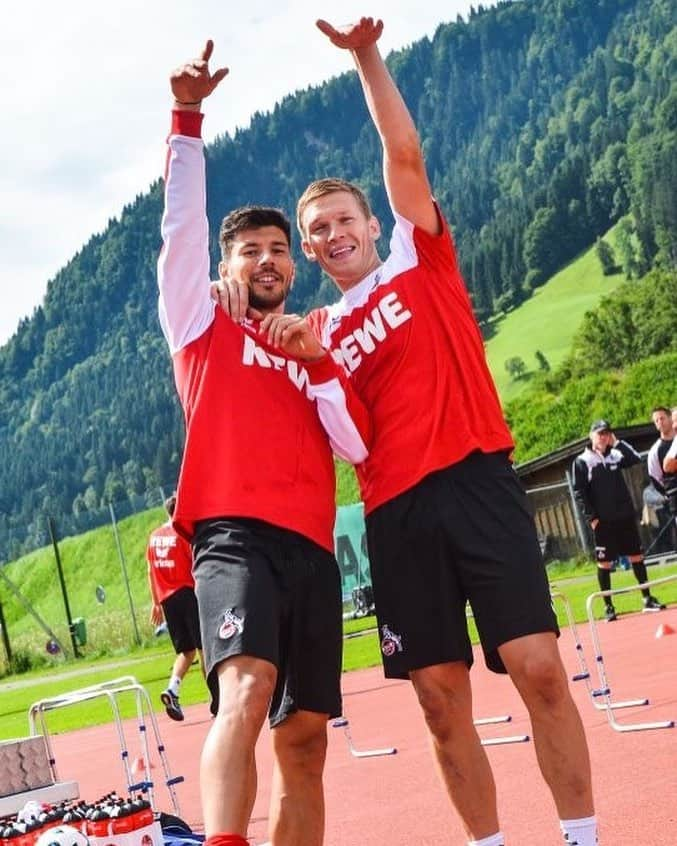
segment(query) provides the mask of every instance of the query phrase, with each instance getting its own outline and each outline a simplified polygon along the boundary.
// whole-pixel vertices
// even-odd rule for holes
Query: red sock
[[[226,833],[220,833],[209,837],[204,842],[204,846],[249,846],[248,842],[242,835]]]

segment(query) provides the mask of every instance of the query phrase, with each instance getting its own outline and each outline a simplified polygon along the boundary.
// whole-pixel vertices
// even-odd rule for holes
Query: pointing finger
[[[212,39],[208,39],[202,52],[201,57],[204,61],[208,62],[211,57],[213,50],[214,44]]]

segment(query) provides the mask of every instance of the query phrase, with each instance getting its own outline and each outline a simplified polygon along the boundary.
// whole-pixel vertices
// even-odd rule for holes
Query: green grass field
[[[0,684],[0,740],[24,736],[28,733],[27,715],[31,705],[43,699],[54,697],[87,686],[132,674],[145,687],[156,710],[162,711],[158,696],[166,684],[173,661],[173,655],[166,640],[145,649],[136,651],[113,662],[109,659],[85,659],[9,678]],[[348,635],[363,631],[363,636],[347,637],[344,642],[344,672],[381,664],[375,617],[366,617],[345,622],[345,631]],[[564,569],[557,570],[551,577],[551,589],[565,595],[570,602],[576,623],[583,623],[586,619],[585,605],[587,597],[598,589],[594,566],[590,564],[572,572]],[[106,700],[101,699],[51,712],[47,717],[50,733],[62,732],[111,721],[111,710]],[[670,576],[676,578],[654,590],[662,601],[671,605],[677,603],[677,563],[650,567],[649,578],[653,580]],[[196,665],[187,676],[180,691],[183,705],[206,702],[206,692],[199,669]],[[619,595],[614,601],[619,614],[637,611],[641,606],[639,592]],[[612,576],[612,587],[617,588],[635,585],[632,572],[618,571]],[[132,695],[123,694],[120,699],[121,713],[125,718],[135,714],[135,701]],[[564,628],[567,622],[562,603],[558,601],[555,606],[560,624]],[[471,618],[469,624],[473,642],[478,642],[474,625]],[[661,616],[657,613],[654,617],[658,626]]]
[[[503,404],[512,399],[528,387],[531,375],[539,371],[535,353],[538,349],[544,354],[553,370],[562,362],[569,351],[573,337],[587,311],[592,310],[604,296],[608,295],[626,279],[622,273],[604,277],[593,246],[536,290],[533,296],[519,307],[499,320],[496,333],[486,344],[488,362]],[[504,366],[506,360],[515,356],[522,357],[529,373],[518,380],[512,380]],[[605,237],[613,246],[614,234],[612,229]]]

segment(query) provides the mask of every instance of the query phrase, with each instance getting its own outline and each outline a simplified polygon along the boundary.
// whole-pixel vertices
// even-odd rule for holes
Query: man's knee
[[[548,707],[556,706],[569,696],[567,680],[554,635],[533,635],[505,645],[499,649],[511,677],[522,694],[531,701],[539,702]]]
[[[216,667],[219,685],[219,706],[218,717],[261,726],[268,712],[270,702],[275,686],[277,674],[276,668],[269,662],[245,656],[237,656],[224,661]]]
[[[282,769],[296,768],[317,775],[321,775],[325,762],[327,747],[327,715],[304,711],[299,711],[292,714],[273,730],[273,739],[275,754]]]
[[[424,717],[430,731],[440,742],[444,742],[454,733],[466,731],[472,723],[470,683],[468,669],[461,661],[448,664],[435,666],[411,672],[411,677]]]

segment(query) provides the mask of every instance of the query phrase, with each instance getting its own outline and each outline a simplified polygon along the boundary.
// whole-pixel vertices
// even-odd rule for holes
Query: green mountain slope
[[[587,250],[536,290],[531,298],[496,322],[496,332],[486,343],[487,358],[503,403],[512,400],[529,387],[532,377],[540,371],[535,354],[538,350],[544,355],[552,369],[557,369],[570,350],[572,340],[586,312],[594,308],[603,299],[627,279],[622,271],[605,277],[594,247]],[[522,358],[528,369],[520,379],[512,379],[505,366],[505,361],[515,356]],[[614,243],[613,230],[606,239]]]
[[[673,267],[677,261],[677,32],[671,0],[505,0],[493,8],[473,10],[468,20],[440,25],[435,35],[389,57],[390,67],[417,121],[435,194],[452,225],[465,277],[481,321],[530,299],[539,286],[623,218],[629,221],[618,263],[635,279],[659,262]],[[162,200],[161,186],[156,184],[129,203],[122,215],[87,243],[49,283],[44,302],[0,351],[0,562],[45,543],[45,515],[85,515],[127,495],[174,484],[184,442],[182,418],[175,395],[169,357],[157,321],[155,272]],[[256,114],[247,129],[219,138],[207,151],[208,211],[213,232],[212,260],[217,261],[216,233],[221,216],[232,206],[250,202],[271,203],[290,210],[309,179],[331,174],[357,180],[367,191],[387,233],[390,218],[382,185],[380,148],[352,73],[346,75],[286,98],[268,114]],[[332,286],[299,255],[292,308],[302,310],[335,297]],[[503,378],[500,352],[495,374]]]

